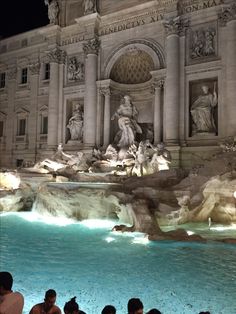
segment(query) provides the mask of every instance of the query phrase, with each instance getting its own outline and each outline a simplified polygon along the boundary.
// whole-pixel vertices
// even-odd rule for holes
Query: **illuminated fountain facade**
[[[129,97],[133,107],[138,113],[130,119],[138,142],[148,140],[155,145],[163,141],[171,154],[173,167],[190,167],[201,162],[201,158],[206,158],[219,151],[220,142],[226,138],[236,134],[235,119],[236,78],[235,61],[236,48],[235,39],[235,4],[233,0],[172,0],[146,1],[136,0],[112,2],[108,0],[92,1],[72,0],[56,0],[52,3],[47,0],[49,22],[47,26],[5,39],[0,40],[0,73],[1,77],[0,94],[0,166],[12,167],[31,164],[51,156],[56,151],[58,144],[62,143],[66,153],[73,154],[80,151],[90,155],[94,147],[106,149],[108,145],[114,142],[119,146],[123,141],[118,134],[121,128],[127,121],[127,114],[123,114],[121,106],[125,96]],[[126,140],[133,142],[131,133]]]

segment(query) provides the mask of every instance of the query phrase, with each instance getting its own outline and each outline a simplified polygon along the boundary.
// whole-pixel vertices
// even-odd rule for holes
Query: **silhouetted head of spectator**
[[[103,309],[101,314],[116,314],[116,308],[114,306],[110,305],[106,305]]]
[[[73,297],[70,301],[66,302],[64,308],[64,313],[67,314],[75,314],[79,313],[79,306],[77,302],[76,301],[76,297]]]
[[[11,291],[13,283],[13,279],[12,275],[8,272],[0,272],[0,295],[3,295],[9,292],[10,291]]]
[[[210,312],[208,311],[202,311],[198,314],[210,314]]]
[[[56,291],[52,289],[50,289],[46,291],[44,301],[44,305],[46,310],[49,311],[54,305],[56,301]]]
[[[128,306],[128,314],[143,314],[143,304],[139,298],[133,298],[129,300],[128,303],[127,308]]]
[[[157,309],[153,308],[155,309],[152,309],[145,314],[161,314],[161,312]]]

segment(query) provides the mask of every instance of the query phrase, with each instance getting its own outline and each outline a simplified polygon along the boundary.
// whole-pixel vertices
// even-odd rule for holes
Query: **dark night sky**
[[[47,11],[47,7],[44,3],[44,0],[1,0],[0,11],[0,35],[4,38],[30,30],[48,24]]]

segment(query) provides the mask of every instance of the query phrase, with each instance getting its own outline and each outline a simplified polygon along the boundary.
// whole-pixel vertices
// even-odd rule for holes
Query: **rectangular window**
[[[49,80],[50,78],[50,63],[46,63],[45,65],[45,69],[44,78],[45,80]]]
[[[43,116],[42,119],[41,130],[41,134],[47,134],[48,132],[48,118],[47,116]]]
[[[6,73],[4,72],[0,74],[0,88],[5,88],[6,80]]]
[[[3,137],[3,133],[4,123],[3,121],[0,121],[0,137]]]
[[[25,135],[26,131],[26,119],[20,119],[19,122],[19,130],[18,135],[21,136]]]
[[[21,74],[21,84],[26,84],[27,82],[28,69],[27,68],[23,68]]]

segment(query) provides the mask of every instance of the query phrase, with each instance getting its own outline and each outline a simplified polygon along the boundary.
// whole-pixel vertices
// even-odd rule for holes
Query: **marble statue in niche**
[[[191,59],[194,59],[202,57],[215,56],[216,54],[216,39],[215,41],[216,36],[216,32],[215,28],[209,28],[211,27],[204,29],[200,29],[192,32],[190,50],[190,55]]]
[[[137,132],[139,134],[143,133],[141,128],[137,122],[138,112],[137,108],[131,103],[130,96],[126,95],[125,95],[123,99],[122,99],[119,107],[111,119],[113,120],[117,117],[118,121],[119,130],[115,137],[114,143],[117,144],[118,147],[123,148],[127,148],[134,144]]]
[[[78,61],[77,61],[76,57],[73,57],[69,59],[68,68],[67,76],[69,81],[83,81],[84,79],[84,64]]]
[[[96,11],[96,0],[84,0],[84,13],[85,15],[93,13]]]
[[[51,25],[52,24],[58,24],[59,7],[58,2],[57,0],[53,0],[49,1],[50,0],[44,0],[45,5],[49,6],[48,7],[48,17]]]
[[[69,120],[67,127],[69,129],[70,133],[70,140],[73,141],[77,141],[81,143],[83,138],[83,106],[77,103],[78,104],[75,104],[73,112],[71,117]]]
[[[196,97],[196,98],[191,100],[191,104],[190,111],[192,122],[192,136],[198,134],[212,134],[216,135],[217,132],[215,111],[217,107],[218,102],[218,98],[216,90],[216,82],[213,83],[213,90],[211,91],[209,84],[201,84],[201,94]]]

